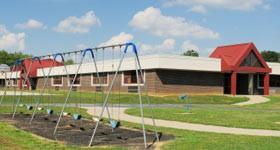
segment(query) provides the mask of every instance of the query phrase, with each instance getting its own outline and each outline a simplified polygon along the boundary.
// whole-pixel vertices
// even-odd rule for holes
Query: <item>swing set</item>
[[[135,43],[127,43],[123,44],[114,45],[92,48],[64,53],[58,53],[54,55],[50,55],[38,57],[29,58],[27,59],[31,60],[28,68],[24,68],[24,73],[23,84],[24,86],[27,82],[31,83],[30,82],[28,77],[34,61],[38,61],[41,66],[42,70],[43,78],[43,86],[40,92],[39,96],[34,96],[34,90],[32,90],[32,94],[30,100],[34,98],[34,103],[27,104],[26,106],[29,111],[33,110],[29,122],[31,125],[38,111],[44,109],[43,107],[40,107],[43,97],[46,92],[46,88],[48,85],[50,76],[52,76],[52,70],[55,66],[54,65],[58,57],[60,57],[64,69],[66,73],[67,78],[70,79],[70,74],[64,60],[65,55],[73,53],[76,54],[80,53],[80,60],[75,71],[74,76],[71,81],[65,97],[65,99],[54,129],[53,135],[56,137],[59,126],[63,117],[68,114],[65,110],[69,101],[71,93],[72,94],[77,77],[81,73],[80,71],[85,58],[89,54],[92,61],[94,70],[93,74],[95,74],[98,82],[98,86],[101,90],[101,97],[102,105],[100,114],[97,114],[98,118],[94,119],[95,121],[95,126],[92,133],[88,146],[91,147],[95,138],[98,127],[103,117],[105,111],[107,112],[109,123],[112,129],[112,133],[116,129],[121,125],[120,118],[120,87],[119,85],[118,96],[112,96],[113,91],[114,87],[118,86],[116,82],[120,75],[121,68],[124,62],[124,58],[129,54],[131,54],[134,60],[135,64],[128,64],[136,67],[132,70],[136,72],[137,84],[137,92],[139,103],[139,107],[141,115],[141,121],[143,136],[144,144],[145,148],[148,148],[147,142],[145,125],[144,118],[143,103],[143,99],[146,99],[150,108],[149,110],[153,111],[153,106],[151,105],[149,97],[147,93],[147,88],[144,82],[144,88],[141,88],[144,75],[138,54],[138,52]],[[104,84],[104,79],[101,80],[100,74],[105,72],[104,68],[105,62],[105,53],[107,49],[112,49],[112,69],[113,77],[108,84],[108,88],[105,92],[105,88],[101,85]],[[110,100],[114,100],[114,98],[118,98],[118,119],[116,120],[111,117],[111,115],[108,104],[109,104]],[[42,65],[41,60],[46,57],[53,58],[52,65],[48,68],[48,72],[46,75]],[[22,88],[19,95],[16,100],[16,104],[13,113],[12,118],[14,119],[18,106],[21,106],[21,104],[23,93],[23,88]],[[81,121],[83,117],[80,112],[76,112],[72,114],[73,120],[77,121]],[[97,62],[97,53],[101,51],[102,53],[102,68],[98,67]],[[155,138],[159,142],[159,137],[156,128],[156,126],[152,111],[152,118],[154,130]],[[45,112],[49,115],[54,114],[54,111],[49,104]],[[116,47],[119,47],[119,60],[115,60],[115,56],[114,52]],[[17,60],[14,64],[13,69],[16,69],[19,65],[23,63],[23,60]],[[7,88],[5,88],[4,93],[1,98],[0,106],[6,95]],[[95,92],[95,97],[94,101],[96,102],[97,98],[96,97],[97,92]],[[81,96],[80,99],[80,103],[79,107],[82,107]],[[12,76],[11,72],[9,79],[9,83]],[[112,102],[112,114],[114,106]],[[144,92],[146,96],[142,96]],[[115,69],[115,63],[117,67]],[[144,90],[142,93],[142,89]]]

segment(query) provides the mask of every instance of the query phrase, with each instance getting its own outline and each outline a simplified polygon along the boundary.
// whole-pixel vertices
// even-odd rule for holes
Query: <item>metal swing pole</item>
[[[154,108],[151,104],[151,101],[148,95],[147,89],[147,85],[148,84],[144,83],[144,90],[146,97],[147,95],[148,104],[150,108],[152,116],[152,120],[155,134],[157,140],[159,143],[159,138],[157,130],[155,121],[154,116]],[[138,65],[141,77],[141,78],[144,82],[144,75],[141,65],[138,54],[137,55],[136,60]]]
[[[125,49],[123,55],[122,55],[118,66],[111,83],[109,87],[109,89],[104,100],[102,107],[102,109],[97,122],[96,123],[93,133],[88,146],[89,147],[91,146],[95,136],[97,129],[99,125],[100,120],[103,116],[103,115],[105,108],[107,105],[109,98],[110,95],[114,84],[117,77],[118,73],[120,69],[126,54],[129,46],[134,46],[134,47],[136,46],[132,43],[126,43],[125,45]],[[136,52],[136,48],[132,50],[134,50],[134,52]]]
[[[15,109],[13,113],[12,119],[14,119],[15,115],[15,114],[17,110],[18,105],[21,100],[23,93],[23,89],[21,89],[20,95],[16,103]],[[33,64],[33,59],[32,57],[31,62],[29,66],[29,69],[28,70],[25,78],[23,82],[23,87],[25,85],[27,80]]]
[[[143,105],[142,101],[141,90],[139,78],[138,69],[139,69],[137,63],[137,62],[135,59],[135,65],[136,75],[137,81],[138,93],[140,106],[141,120],[143,133],[144,145],[146,149],[147,147],[146,134],[145,127],[144,118]],[[138,58],[137,53],[136,55],[136,59]]]
[[[6,84],[6,79],[7,81],[6,76],[7,78],[7,72],[5,72],[5,86],[3,95],[1,96],[0,105],[1,107],[4,97],[6,96],[8,87]],[[14,70],[15,70],[16,66],[16,62],[15,62],[12,68],[12,70],[11,72],[10,70],[10,75],[8,79],[8,83],[10,84],[13,73],[12,71]]]
[[[34,57],[33,56],[32,61],[37,60],[38,60],[39,63],[41,68],[43,68],[40,58],[41,57]],[[32,95],[33,102],[36,97],[35,96],[35,92],[36,91],[32,90],[32,86],[31,88],[32,94]],[[42,70],[44,78],[45,78],[45,74],[44,70]],[[31,84],[29,77],[28,79],[29,83]],[[32,113],[32,115],[33,115],[33,114]]]
[[[75,75],[71,83],[70,88],[68,92],[64,103],[60,114],[56,125],[54,130],[53,135],[56,135],[57,129],[61,120],[62,116],[64,111],[69,98],[73,88],[74,83],[77,77],[77,75],[80,69],[82,63],[84,59],[84,56],[82,56],[82,57],[79,64],[77,69],[75,73]]]
[[[96,71],[97,76],[99,84],[100,84],[100,87],[102,87],[101,85],[101,81],[98,69],[96,61],[94,58],[93,52],[92,51],[93,60]],[[111,119],[110,113],[107,105],[106,104],[106,109],[109,120]],[[104,95],[104,89],[102,88],[102,95]],[[103,101],[103,98],[102,99]]]
[[[109,96],[111,92],[115,81],[118,73],[120,69],[122,63],[126,53],[123,53],[123,54],[118,67],[116,71],[112,81],[109,87],[109,89],[104,100],[102,107],[102,109],[95,127],[91,138],[88,146],[90,147],[91,146],[95,136],[96,132],[97,129],[100,121],[103,116],[104,111],[106,106],[107,106],[107,101],[108,103]]]
[[[95,60],[94,55],[92,51],[92,49],[88,49],[84,50],[83,54],[77,69],[74,77],[72,82],[70,86],[70,88],[68,92],[67,96],[63,105],[62,110],[60,114],[59,118],[55,127],[53,134],[56,135],[57,129],[61,120],[63,113],[69,98],[73,87],[75,81],[78,73],[83,62],[85,55],[87,51],[90,51],[92,55],[92,59],[93,58],[96,69],[97,69],[97,66]],[[108,113],[109,115],[109,112],[107,109]]]
[[[13,84],[13,90],[14,92],[13,99],[12,112],[13,110],[14,112],[16,99],[17,95],[16,97],[17,91],[18,81],[18,75],[19,77],[18,72],[20,71],[16,71],[16,75],[14,81],[15,79],[16,83],[17,86],[14,86]],[[18,66],[17,66],[15,70],[19,69],[18,68]]]
[[[45,93],[45,88],[48,84],[49,77],[55,62],[56,58],[56,56],[55,56],[52,63],[51,68],[50,68],[48,73],[46,77],[45,73],[44,68],[42,68],[42,72],[45,79],[44,82],[42,90],[39,97],[36,99],[36,104],[34,110],[32,114],[32,116],[29,122],[31,124],[34,118],[38,108],[40,104],[40,99],[43,98],[43,94]],[[41,62],[40,60],[40,65],[42,66]]]

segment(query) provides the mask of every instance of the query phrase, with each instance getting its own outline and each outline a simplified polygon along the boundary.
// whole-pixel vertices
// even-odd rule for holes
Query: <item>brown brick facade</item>
[[[223,94],[223,73],[201,72],[189,71],[167,70],[145,70],[145,82],[147,85],[147,91],[151,94],[155,95],[164,94],[164,95],[169,94],[178,94],[182,93],[197,94]],[[85,91],[95,91],[99,88],[91,85],[92,79],[92,74],[84,74],[80,76],[80,86],[74,87],[78,90]],[[118,91],[123,92],[133,91],[137,86],[126,86],[122,84],[122,73],[119,73],[118,77],[113,88],[113,91],[118,92]],[[67,78],[65,75],[63,78],[63,86],[51,87],[56,89],[65,90],[69,89]],[[37,88],[42,88],[44,80],[43,78],[39,78],[37,84]],[[112,80],[115,73],[109,73],[109,84]],[[50,77],[49,81],[49,85],[53,85],[51,84],[52,79]],[[108,86],[103,87],[107,90]],[[141,87],[143,91],[143,86],[141,86]]]

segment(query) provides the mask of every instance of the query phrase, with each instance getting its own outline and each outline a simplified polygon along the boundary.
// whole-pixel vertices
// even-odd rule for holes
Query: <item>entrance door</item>
[[[35,90],[37,85],[37,78],[30,78],[30,85],[32,90]]]
[[[223,84],[224,88],[224,94],[231,94],[231,73],[225,73],[224,76],[224,80]]]
[[[249,89],[248,91],[249,87],[249,75],[247,74],[237,74],[237,94],[245,95],[249,94]]]

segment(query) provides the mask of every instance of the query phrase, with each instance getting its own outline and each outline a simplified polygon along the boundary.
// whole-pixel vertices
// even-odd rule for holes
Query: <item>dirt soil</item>
[[[18,128],[26,131],[31,132],[36,135],[46,138],[63,142],[63,143],[71,145],[88,146],[91,137],[95,126],[95,122],[94,121],[82,119],[77,121],[73,120],[70,116],[62,118],[56,136],[52,135],[57,121],[58,116],[37,115],[33,121],[31,125],[29,124],[30,116],[29,114],[20,114],[16,115],[13,121],[10,114],[6,114],[4,115],[0,115],[0,121],[7,121],[11,123]],[[112,131],[112,128],[107,124],[100,122],[99,126],[93,142],[93,146],[110,146],[114,145],[127,147],[131,147],[139,149],[143,149],[143,135],[142,130],[130,129],[122,127],[117,128]],[[155,137],[153,132],[147,130],[146,134],[147,138],[147,142],[150,148],[152,149],[156,148],[156,144],[153,144]],[[165,142],[175,138],[171,135],[164,135],[159,133],[161,142]]]

